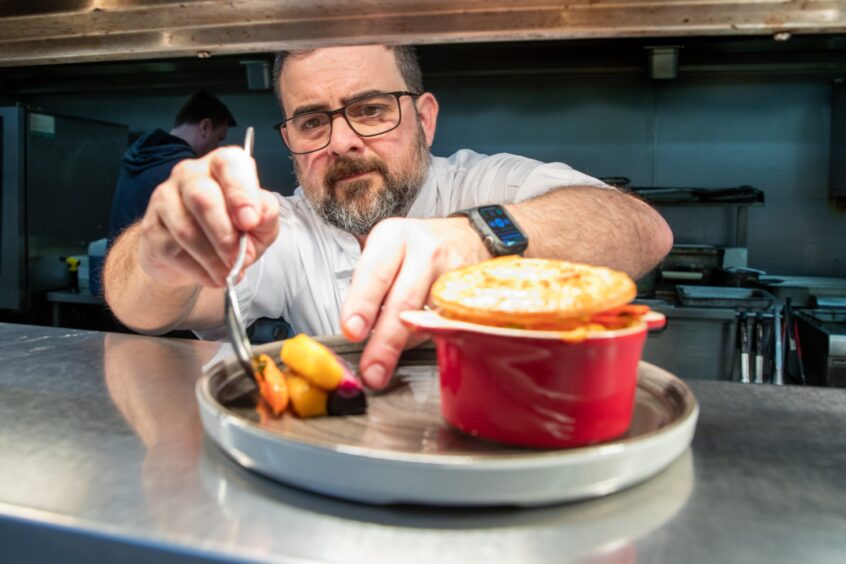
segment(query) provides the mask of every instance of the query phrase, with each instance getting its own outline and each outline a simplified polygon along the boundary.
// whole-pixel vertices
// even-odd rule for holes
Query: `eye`
[[[361,109],[361,115],[365,117],[375,117],[382,114],[385,109],[384,105],[376,104],[368,104]]]
[[[326,121],[317,116],[313,116],[304,119],[297,123],[300,130],[307,131],[313,130],[323,125],[324,121]]]
[[[327,124],[326,116],[322,114],[312,114],[310,115],[304,115],[295,120],[295,124],[298,132],[307,133],[319,129]]]
[[[357,119],[363,118],[368,119],[379,118],[385,115],[389,110],[389,106],[384,103],[376,101],[367,101],[348,107],[347,113],[350,118]]]

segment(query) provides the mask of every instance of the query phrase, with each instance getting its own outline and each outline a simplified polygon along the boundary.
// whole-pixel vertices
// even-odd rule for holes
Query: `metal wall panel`
[[[25,285],[25,269],[20,257],[25,256],[24,218],[22,204],[24,197],[23,189],[24,173],[24,157],[22,149],[24,145],[23,125],[24,111],[20,106],[0,107],[0,135],[3,139],[0,143],[0,180],[2,180],[2,216],[0,216],[0,309],[20,310],[23,306],[24,297],[22,292]]]
[[[387,43],[413,44],[614,37],[663,37],[703,35],[737,35],[791,33],[834,33],[846,31],[846,2],[827,0],[749,0],[737,2],[726,0],[536,0],[528,3],[509,0],[322,0],[314,3],[297,0],[53,0],[30,3],[0,1],[0,66],[14,66],[72,62],[251,53],[334,44]]]
[[[67,282],[67,269],[60,256],[87,254],[88,243],[107,236],[110,209],[123,154],[127,147],[128,129],[124,125],[57,115],[46,115],[30,111],[28,115],[26,172],[27,262],[30,292],[62,288]],[[38,127],[34,125],[39,117],[42,122],[49,120],[49,127]]]
[[[748,184],[765,191],[766,205],[749,209],[749,265],[776,274],[846,277],[844,212],[827,199],[831,98],[831,82],[827,77],[758,76],[681,76],[675,81],[652,81],[642,76],[538,76],[528,80],[518,77],[426,78],[426,85],[441,101],[433,154],[444,156],[464,147],[487,153],[506,151],[548,161],[559,160],[594,176],[628,176],[636,186],[729,187]],[[134,134],[168,124],[189,90],[156,92],[35,96],[31,103],[59,112],[127,123]],[[230,107],[241,126],[229,131],[228,142],[238,143],[246,123],[257,126],[255,154],[263,186],[289,195],[296,184],[287,153],[270,125],[281,117],[272,93],[222,93],[222,100]],[[661,209],[672,225],[678,243],[729,244],[734,241],[734,216],[731,208],[665,207]]]

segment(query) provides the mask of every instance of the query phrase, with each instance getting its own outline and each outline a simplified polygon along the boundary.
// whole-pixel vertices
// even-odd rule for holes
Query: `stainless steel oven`
[[[20,105],[0,107],[0,178],[3,184],[0,205],[0,310],[27,311],[33,294],[68,286],[67,268],[59,257],[86,254],[90,242],[106,236],[111,202],[122,156],[128,144],[128,128],[124,125],[34,111]]]

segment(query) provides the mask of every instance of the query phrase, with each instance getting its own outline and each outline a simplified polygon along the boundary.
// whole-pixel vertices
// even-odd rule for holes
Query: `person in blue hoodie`
[[[202,157],[217,147],[225,138],[229,127],[236,126],[236,121],[226,106],[212,94],[202,90],[193,94],[180,109],[169,132],[159,128],[141,137],[129,147],[124,155],[111,210],[108,240],[109,247],[120,234],[144,215],[153,190],[168,178],[173,167],[179,162],[185,159]]]

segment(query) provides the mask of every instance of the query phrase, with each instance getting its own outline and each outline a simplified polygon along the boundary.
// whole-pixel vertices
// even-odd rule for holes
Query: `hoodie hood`
[[[161,129],[156,129],[140,138],[131,145],[124,156],[124,166],[127,171],[134,174],[138,174],[153,166],[160,166],[164,163],[175,162],[188,158],[195,158],[196,155],[189,144],[184,140]]]

